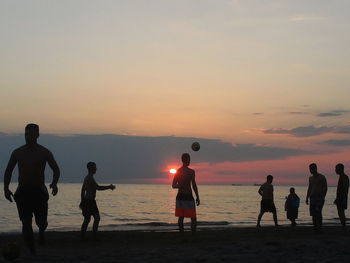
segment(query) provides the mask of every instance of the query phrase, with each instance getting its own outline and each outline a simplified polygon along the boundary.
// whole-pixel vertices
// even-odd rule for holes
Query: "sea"
[[[116,186],[115,190],[98,191],[96,198],[101,217],[99,230],[116,230],[121,231],[125,230],[156,231],[173,231],[177,229],[177,219],[174,214],[176,191],[169,185],[135,184],[121,184]],[[258,193],[259,186],[247,185],[198,185],[201,202],[197,209],[198,228],[255,227],[260,207],[260,197]],[[81,184],[63,183],[59,185],[59,192],[57,196],[50,195],[49,204],[48,231],[79,231],[83,218],[79,208]],[[1,190],[0,201],[0,233],[6,233],[21,232],[21,224],[19,220],[15,203],[7,202]],[[323,212],[324,224],[339,224],[336,207],[333,203],[336,193],[336,187],[329,187]],[[289,225],[284,208],[285,199],[289,192],[289,187],[276,185],[274,189],[275,204],[277,209],[279,224],[284,225]],[[299,196],[301,201],[297,223],[305,225],[311,224],[311,220],[305,200],[307,186],[295,186],[296,192]],[[266,213],[262,220],[262,226],[273,226],[272,213]],[[17,184],[11,184],[10,188],[14,191]],[[0,184],[0,189],[3,189],[3,184]]]

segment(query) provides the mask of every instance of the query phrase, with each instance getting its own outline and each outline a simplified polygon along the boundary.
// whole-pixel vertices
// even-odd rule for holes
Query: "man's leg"
[[[276,227],[277,225],[278,227],[277,213],[275,210],[273,213],[273,219]]]
[[[36,225],[38,226],[39,230],[39,242],[41,245],[45,244],[45,230],[47,229],[48,223],[47,219],[48,211],[48,198],[47,196],[43,197],[40,194],[39,196],[35,196],[35,199],[33,199],[33,210],[35,218]]]
[[[342,227],[344,228],[346,227],[346,223],[345,210],[341,208],[336,209],[338,210],[338,214]]]
[[[36,254],[36,250],[34,242],[34,237],[32,225],[32,217],[24,217],[26,218],[22,218],[22,233],[27,246],[32,254]]]
[[[292,218],[291,223],[292,226],[296,226],[297,225],[295,219],[293,219]]]
[[[317,217],[316,216],[312,216],[313,227],[315,231],[317,228]]]
[[[322,226],[322,215],[318,214],[319,215],[313,216],[314,231],[315,230],[319,230],[317,231],[321,230]]]
[[[99,213],[95,213],[93,216],[94,218],[93,229],[93,233],[94,239],[97,239],[97,233],[100,220],[100,216]]]
[[[322,215],[318,215],[316,218],[316,226],[317,230],[321,230],[322,226]]]
[[[178,218],[178,222],[179,230],[180,232],[184,232],[184,217],[182,216]]]
[[[39,241],[41,245],[45,244],[45,230],[46,230],[48,225],[47,218],[37,218],[37,216],[35,219],[37,227],[38,225],[39,231]]]
[[[90,214],[89,216],[84,216],[84,220],[82,225],[81,228],[81,240],[84,240],[85,238],[86,231],[91,218]]]
[[[25,242],[31,253],[31,254],[35,255],[36,254],[36,250],[34,241],[34,237],[32,225],[32,217],[33,211],[32,200],[32,196],[24,195],[22,191],[17,190],[15,194],[15,199],[19,217],[22,223],[22,234],[24,238]]]
[[[196,231],[197,222],[196,218],[191,218],[191,229],[192,233],[195,233]]]
[[[264,213],[265,212],[260,212],[258,216],[257,225],[257,227],[261,227],[260,223],[263,215]]]

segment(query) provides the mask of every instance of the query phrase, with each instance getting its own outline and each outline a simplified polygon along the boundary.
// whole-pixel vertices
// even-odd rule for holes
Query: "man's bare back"
[[[176,174],[176,180],[179,186],[178,191],[180,193],[188,194],[192,194],[192,191],[191,184],[195,174],[194,170],[184,166],[180,168],[179,168]]]

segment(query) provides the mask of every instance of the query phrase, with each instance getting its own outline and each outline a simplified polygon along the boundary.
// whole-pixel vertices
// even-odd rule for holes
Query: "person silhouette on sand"
[[[296,226],[296,222],[295,221],[298,217],[298,210],[300,203],[300,199],[296,193],[295,194],[295,190],[292,186],[290,189],[290,193],[286,199],[285,206],[285,210],[287,213],[287,220],[288,218],[291,222],[291,226]]]
[[[39,237],[40,244],[44,244],[45,240],[44,233],[48,225],[47,217],[48,211],[48,203],[49,195],[45,183],[45,174],[44,174],[46,163],[48,163],[53,172],[53,179],[50,187],[54,196],[58,193],[57,185],[60,175],[60,170],[55,160],[53,155],[49,150],[37,143],[39,135],[39,125],[30,123],[25,128],[25,145],[18,148],[13,151],[5,171],[4,180],[4,190],[5,198],[11,202],[13,197],[17,206],[19,217],[22,223],[22,232],[27,246],[32,254],[36,254],[32,224],[32,217],[34,213],[36,223],[39,229]],[[16,165],[18,165],[18,186],[14,195],[9,189],[9,185],[11,181],[12,173]]]
[[[344,229],[346,228],[346,222],[345,211],[347,208],[348,191],[349,187],[349,180],[348,176],[344,173],[344,165],[340,163],[338,164],[337,164],[335,168],[335,172],[339,175],[339,178],[337,186],[336,201],[335,199],[334,203],[337,207],[337,209],[339,217],[341,224]]]
[[[94,238],[96,241],[97,235],[98,227],[100,219],[99,211],[95,199],[97,190],[109,190],[107,189],[115,190],[115,185],[111,184],[107,186],[101,186],[97,184],[93,176],[96,174],[97,168],[96,164],[93,162],[88,162],[87,164],[88,174],[85,178],[82,186],[81,193],[81,202],[79,206],[82,210],[82,213],[84,217],[83,223],[81,227],[81,240],[84,240],[87,228],[92,216],[94,217],[93,228],[93,232]]]
[[[322,211],[324,204],[327,191],[327,181],[325,176],[317,172],[317,164],[313,163],[308,166],[311,174],[313,175],[309,177],[309,182],[306,199],[306,204],[309,205],[309,200],[310,198],[310,206],[309,206],[310,216],[312,216],[313,225],[315,230],[320,231],[322,228]]]
[[[196,205],[199,206],[200,202],[198,190],[197,185],[195,179],[195,171],[189,168],[190,162],[190,156],[188,153],[184,153],[181,158],[183,164],[181,168],[179,168],[174,176],[172,184],[172,188],[179,190],[176,197],[176,203],[175,216],[178,217],[178,224],[180,232],[184,232],[184,218],[191,218],[191,230],[194,234],[196,230],[197,221],[196,216]],[[195,201],[192,195],[192,187],[197,199]]]
[[[260,208],[260,212],[258,216],[257,225],[257,227],[261,227],[260,223],[263,215],[265,212],[269,212],[273,213],[273,217],[275,225],[276,226],[278,226],[277,214],[273,196],[273,186],[272,184],[273,178],[272,174],[267,176],[267,181],[263,184],[259,188],[258,192],[262,197]]]

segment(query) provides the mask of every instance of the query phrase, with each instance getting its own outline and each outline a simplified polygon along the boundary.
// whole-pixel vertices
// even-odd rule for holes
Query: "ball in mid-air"
[[[200,147],[200,144],[197,142],[193,142],[191,146],[192,150],[195,151],[199,151]]]
[[[5,244],[4,244],[2,248],[2,256],[3,256],[5,260],[12,261],[16,259],[20,256],[20,248],[17,243],[13,242]]]

